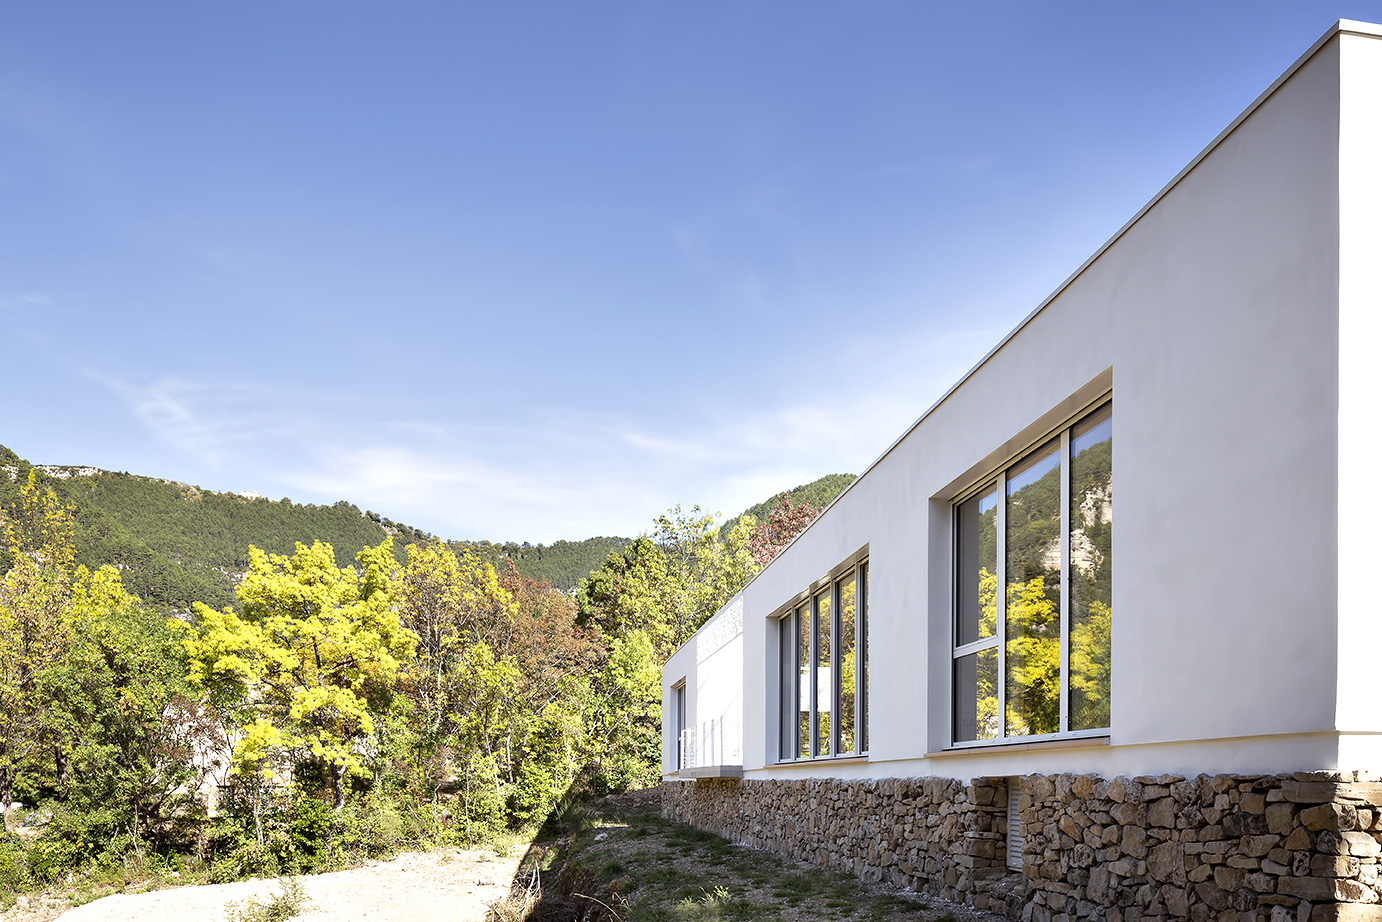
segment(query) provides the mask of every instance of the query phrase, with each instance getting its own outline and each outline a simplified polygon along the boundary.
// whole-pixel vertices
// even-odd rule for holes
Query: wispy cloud
[[[253,449],[300,426],[301,422],[274,408],[274,403],[263,389],[241,385],[226,386],[192,381],[178,377],[165,377],[143,383],[108,375],[97,369],[84,369],[86,377],[116,396],[124,403],[136,422],[154,438],[212,468],[221,467],[233,452]]]
[[[834,354],[841,367],[857,368],[857,375],[816,380],[811,389],[766,403],[702,407],[696,417],[638,416],[620,413],[506,409],[502,415],[477,408],[444,419],[400,417],[395,407],[340,405],[327,393],[286,396],[262,386],[214,386],[180,376],[142,383],[87,373],[123,400],[135,420],[151,436],[233,480],[234,488],[322,503],[345,499],[445,537],[543,541],[603,534],[635,535],[672,504],[695,505],[730,515],[776,492],[833,472],[861,472],[958,376],[993,338],[988,332],[844,345]]]
[[[22,292],[9,294],[0,294],[0,311],[12,315],[23,315],[34,316],[57,313],[71,313],[70,309],[62,306],[56,299],[46,294],[37,292]]]

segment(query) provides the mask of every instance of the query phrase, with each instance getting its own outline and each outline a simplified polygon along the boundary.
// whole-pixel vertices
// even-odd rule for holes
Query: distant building
[[[1382,491],[1378,491],[1376,439],[1382,410],[1382,26],[1339,22],[1062,286],[900,438],[664,666],[664,810],[673,817],[808,861],[1041,921],[1189,919],[1264,922],[1382,918],[1382,711],[1379,684]]]
[[[249,490],[238,491],[237,495],[250,500],[258,500],[265,499],[263,495],[255,491]]]

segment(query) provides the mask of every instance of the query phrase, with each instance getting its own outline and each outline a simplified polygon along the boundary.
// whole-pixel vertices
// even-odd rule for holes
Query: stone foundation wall
[[[1012,915],[1020,914],[1028,887],[1021,874],[1004,868],[1004,851],[1007,779],[977,779],[971,784],[944,778],[863,780],[815,779],[770,781],[717,779],[663,784],[662,815],[731,839],[870,880],[885,880],[956,901]]]
[[[741,842],[870,879],[880,879],[1032,922],[1071,922],[1079,917],[1134,922],[1182,919],[1240,922],[1325,922],[1329,920],[1382,920],[1382,785],[1372,775],[1333,772],[1266,775],[1147,776],[1107,780],[1091,775],[1032,775],[1018,779],[1024,847],[1021,873],[1004,868],[1007,779],[992,778],[966,783],[940,778],[846,781],[837,779],[670,782],[664,786],[663,814]]]

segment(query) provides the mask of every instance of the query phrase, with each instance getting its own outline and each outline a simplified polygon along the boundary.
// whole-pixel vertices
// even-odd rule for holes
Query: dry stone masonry
[[[1014,779],[980,778],[969,783],[943,778],[672,781],[664,785],[663,815],[741,842],[870,879],[879,879],[1031,922],[1073,922],[1080,919],[1138,922],[1189,919],[1199,922],[1320,922],[1382,919],[1382,784],[1375,775],[1349,772],[1316,772],[1278,775],[1143,776],[1108,780],[1092,775],[1032,775]],[[1021,870],[1006,868],[1007,786],[1020,784]]]

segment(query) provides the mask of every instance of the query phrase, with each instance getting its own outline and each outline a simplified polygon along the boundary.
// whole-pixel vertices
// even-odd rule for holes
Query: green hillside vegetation
[[[813,482],[795,487],[785,492],[794,504],[805,502],[818,510],[822,510],[837,497],[856,479],[857,475],[845,473],[827,475]],[[739,515],[726,521],[721,528],[721,535],[725,536],[746,516],[752,516],[759,523],[767,521],[770,511],[779,505],[781,493],[771,497],[749,508]]]
[[[297,504],[286,498],[276,501],[204,490],[193,485],[128,474],[67,466],[54,469],[70,476],[38,470],[38,482],[53,489],[74,511],[77,562],[93,569],[108,562],[121,570],[124,587],[156,607],[186,610],[196,600],[217,608],[236,604],[234,587],[249,565],[247,547],[252,544],[271,554],[291,554],[296,544],[320,541],[339,549],[373,546],[392,536],[396,557],[402,561],[407,544],[431,541],[433,534],[343,501],[331,505]],[[519,574],[570,592],[613,551],[623,550],[630,538],[596,537],[578,541],[557,541],[549,545],[524,542],[451,541],[455,553],[469,552],[502,572],[511,561]],[[12,504],[32,464],[0,445],[0,467],[12,469],[0,477],[0,505]],[[349,565],[353,554],[337,550],[338,566]]]
[[[352,549],[375,545],[392,536],[395,556],[402,562],[406,545],[433,540],[432,534],[342,500],[332,505],[295,504],[289,500],[253,499],[166,480],[69,466],[55,469],[68,477],[38,469],[38,482],[53,489],[74,511],[77,562],[93,569],[107,563],[118,567],[125,587],[154,607],[186,611],[197,600],[216,608],[236,604],[235,584],[248,568],[248,547],[252,544],[271,554],[291,554],[296,544],[320,541],[337,549],[337,565],[346,566],[352,561]],[[469,553],[502,573],[511,563],[522,577],[547,582],[562,592],[571,593],[613,553],[621,553],[633,542],[631,538],[599,536],[580,540],[559,540],[550,544],[459,539],[447,543],[457,555]],[[832,474],[786,492],[793,500],[824,509],[855,477],[850,474]],[[11,469],[8,476],[0,473],[0,505],[11,505],[31,465],[0,444],[0,467]],[[724,523],[720,532],[721,540],[748,514],[763,522],[780,499],[774,495]],[[0,568],[8,565],[0,551]]]
[[[38,482],[52,489],[73,511],[77,563],[92,569],[110,563],[120,570],[126,588],[154,606],[186,610],[196,600],[217,607],[233,604],[236,579],[248,568],[248,548],[251,543],[272,554],[291,554],[297,542],[323,541],[343,550],[378,544],[395,531],[400,555],[404,544],[420,539],[407,525],[388,529],[345,501],[329,506],[249,499],[235,494],[217,493],[186,484],[114,472],[76,473],[80,468],[61,468],[72,475],[65,478],[38,470]],[[0,505],[12,505],[31,466],[7,449],[2,449],[0,464],[12,470],[0,476]],[[339,565],[351,563],[353,552],[338,551]]]
[[[633,539],[598,536],[579,541],[559,540],[549,545],[511,542],[497,543],[486,541],[454,541],[449,544],[457,554],[468,552],[501,570],[510,560],[522,576],[551,583],[554,588],[567,592],[575,590],[582,580],[601,565],[611,553],[621,552]]]

